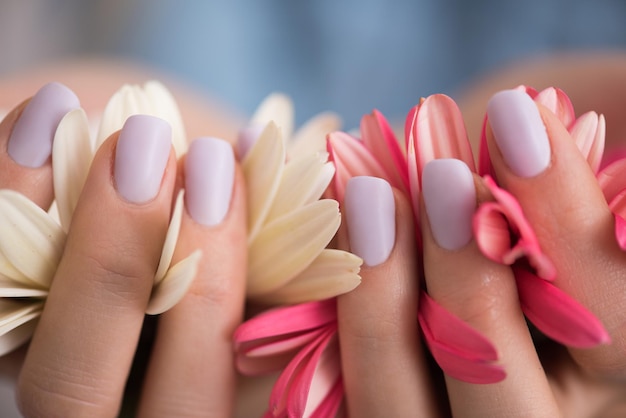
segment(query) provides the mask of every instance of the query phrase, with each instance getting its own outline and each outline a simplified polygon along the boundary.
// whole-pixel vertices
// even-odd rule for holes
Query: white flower
[[[293,107],[287,96],[275,94],[268,97],[260,106],[251,120],[250,125],[264,128],[242,161],[247,186],[249,255],[247,293],[249,298],[265,304],[291,304],[330,298],[354,289],[360,282],[359,270],[363,260],[348,252],[327,248],[339,228],[341,220],[338,203],[331,199],[320,199],[334,175],[334,166],[329,162],[326,147],[326,134],[341,128],[338,117],[330,113],[320,114],[302,127],[292,138],[293,122]]]
[[[20,193],[5,189],[0,191],[0,355],[9,352],[29,339],[34,329],[62,254],[70,222],[88,173],[95,151],[110,134],[120,129],[127,118],[133,114],[147,114],[163,118],[172,125],[174,147],[179,155],[185,152],[187,145],[181,118],[176,104],[169,92],[160,83],[152,81],[142,86],[124,86],[112,97],[103,114],[98,134],[95,140],[90,139],[88,118],[82,109],[76,109],[68,113],[59,124],[54,138],[52,154],[55,203],[48,213]],[[199,250],[172,266],[171,262],[178,237],[182,217],[183,199],[181,191],[177,199],[166,237],[159,265],[155,276],[152,294],[147,309],[147,314],[159,314],[174,306],[184,295],[195,276],[200,256]]]

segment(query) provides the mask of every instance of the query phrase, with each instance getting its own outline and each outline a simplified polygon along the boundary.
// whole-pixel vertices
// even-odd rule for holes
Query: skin
[[[553,151],[551,166],[539,176],[524,180],[511,174],[490,137],[490,151],[498,177],[519,200],[544,249],[567,279],[556,283],[588,306],[606,325],[615,343],[589,351],[568,351],[550,344],[535,349],[522,317],[510,269],[485,260],[472,241],[460,250],[448,251],[438,246],[431,236],[427,216],[421,218],[425,256],[423,264],[430,296],[489,337],[495,343],[510,377],[495,385],[470,385],[442,375],[431,365],[417,336],[416,318],[418,286],[411,212],[407,202],[396,192],[396,244],[388,260],[378,266],[362,269],[363,285],[338,300],[341,352],[347,397],[346,411],[350,417],[403,416],[565,416],[570,417],[619,416],[626,394],[626,338],[623,277],[625,258],[614,242],[610,215],[584,160],[576,153],[566,131],[542,109]],[[157,198],[143,205],[132,205],[120,198],[111,179],[111,167],[117,135],[113,135],[98,152],[74,218],[66,248],[39,326],[20,369],[2,366],[7,373],[19,373],[18,396],[24,416],[116,416],[139,337],[151,283],[167,226],[176,184],[181,182],[183,161],[170,160]],[[161,316],[138,407],[139,416],[233,416],[236,374],[231,366],[230,334],[242,318],[244,299],[245,209],[243,180],[238,168],[230,208],[223,224],[210,228],[198,225],[185,213],[175,259],[183,258],[196,248],[203,249],[203,262],[193,287],[178,306]],[[109,95],[123,82],[145,80],[152,71],[123,64],[91,60],[64,64],[33,73],[7,78],[0,83],[2,107],[13,110],[0,125],[0,187],[21,191],[45,209],[52,200],[50,161],[38,170],[19,167],[6,153],[6,140],[23,106],[20,101],[50,79],[65,83],[77,93],[88,111],[101,109]],[[190,138],[204,134],[234,139],[238,117],[217,110],[212,103],[191,94],[184,86],[174,85]],[[540,88],[541,65],[535,63],[536,82],[521,80],[509,71],[467,90],[461,101],[470,131],[481,124],[487,99],[498,89],[525,82]],[[577,110],[586,97],[583,91],[559,78],[547,67],[542,69],[573,98]],[[595,91],[588,91],[590,106],[610,117],[610,100]],[[607,71],[601,85],[618,83],[623,73]],[[606,63],[626,68],[626,61],[611,57]],[[580,211],[565,210],[571,202],[584,202]],[[98,220],[116,219],[115,223],[94,221],[93,211],[99,211]],[[249,416],[239,404],[236,416]],[[611,97],[626,97],[613,91]],[[615,127],[609,135],[621,132]],[[397,383],[382,386],[381,381]]]

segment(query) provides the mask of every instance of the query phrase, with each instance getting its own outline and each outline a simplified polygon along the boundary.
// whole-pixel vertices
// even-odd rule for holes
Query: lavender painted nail
[[[424,168],[422,178],[423,197],[430,226],[434,239],[440,247],[449,250],[457,250],[469,243],[472,238],[472,220],[476,205],[476,193],[472,173],[465,163],[456,159],[439,159],[428,162]]]
[[[41,167],[51,156],[52,144],[57,127],[63,117],[70,111],[80,107],[79,99],[70,89],[59,83],[54,82],[45,85],[35,94],[25,107],[15,124],[10,135],[7,146],[7,151],[10,157],[17,163],[23,166],[33,168]]]
[[[185,159],[185,195],[188,212],[195,221],[204,225],[213,226],[222,222],[229,210],[234,181],[235,163],[233,150],[230,144],[223,140],[209,137],[197,138],[192,142]]]
[[[395,244],[395,203],[392,189],[388,182],[379,178],[364,176],[360,176],[350,179],[347,184],[344,203],[351,251],[363,259],[366,266],[375,266],[387,260]]]
[[[488,119],[494,134],[495,140],[507,164],[513,173],[521,177],[532,177],[539,174],[548,167],[551,157],[550,145],[546,130],[537,107],[529,95],[523,92],[515,90],[505,90],[495,94],[488,103],[487,108]]]
[[[114,176],[115,184],[119,194],[128,201],[136,204],[144,203],[154,198],[158,194],[171,149],[171,127],[165,120],[156,117],[144,115],[134,115],[127,119],[120,133],[116,149],[114,169]]]

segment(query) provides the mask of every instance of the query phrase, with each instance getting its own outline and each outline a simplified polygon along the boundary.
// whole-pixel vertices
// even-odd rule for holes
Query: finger
[[[30,99],[21,103],[8,114],[0,124],[0,146],[2,150],[0,154],[0,188],[12,189],[23,194],[40,206],[47,209],[53,199],[51,153],[53,140],[57,126],[65,114],[71,110],[80,107],[79,100],[71,90],[59,83],[49,83],[44,86]]]
[[[247,242],[244,187],[242,174],[236,166],[232,148],[227,142],[212,138],[201,138],[192,142],[184,161],[186,212],[183,217],[176,258],[185,257],[200,248],[203,254],[197,276],[186,296],[174,307],[160,317],[155,344],[145,382],[139,416],[152,417],[194,416],[203,417],[211,416],[222,417],[232,416],[235,390],[235,374],[231,335],[242,319],[245,291]]]
[[[58,267],[40,322],[34,336],[21,373],[18,388],[19,404],[25,416],[100,417],[113,416],[118,412],[125,383],[132,361],[168,225],[176,167],[171,145],[171,128],[164,120],[139,114],[128,119],[119,135],[119,139],[114,135],[101,147],[96,155],[73,218],[63,256]]]
[[[419,338],[417,322],[418,277],[414,232],[411,208],[400,194],[394,194],[386,181],[372,177],[355,177],[348,182],[345,200],[345,211],[351,251],[363,258],[364,265],[361,271],[362,283],[352,292],[338,297],[337,305],[343,381],[346,393],[348,413],[351,417],[410,416],[437,416],[436,401]]]
[[[487,131],[490,154],[499,182],[517,197],[526,217],[533,226],[542,249],[556,266],[557,274],[555,284],[595,313],[604,324],[614,343],[589,350],[571,350],[573,357],[587,370],[608,375],[626,377],[626,363],[623,358],[626,347],[626,284],[624,275],[626,260],[615,239],[613,218],[592,171],[565,128],[551,112],[542,107],[538,108],[526,93],[513,91],[505,91],[494,95],[488,106],[488,115],[491,127]]]
[[[491,384],[471,384],[446,375],[446,381],[453,417],[548,416],[559,416],[547,379],[538,358],[519,304],[514,277],[510,268],[487,260],[480,252],[472,237],[472,219],[476,204],[476,193],[472,174],[467,166],[458,159],[442,159],[429,162],[423,170],[422,181],[425,210],[422,217],[422,225],[424,248],[424,270],[429,295],[442,306],[485,336],[494,344],[498,352],[499,364],[503,366],[507,375],[503,381]]]

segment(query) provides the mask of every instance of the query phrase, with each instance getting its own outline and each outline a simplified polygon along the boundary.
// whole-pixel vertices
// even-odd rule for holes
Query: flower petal
[[[0,236],[12,238],[8,240],[0,240],[0,251],[4,259],[10,263],[10,267],[3,263],[0,267],[0,274],[4,274],[17,280],[26,278],[40,287],[48,288],[55,273],[65,244],[66,235],[61,228],[46,212],[20,193],[8,189],[0,190]],[[10,276],[16,270],[20,273],[19,277]]]
[[[123,124],[129,116],[137,114],[145,114],[158,117],[167,121],[172,128],[172,141],[178,156],[183,155],[187,147],[182,119],[174,98],[163,85],[155,81],[150,81],[143,86],[135,85],[124,85],[112,96],[104,110],[96,140],[96,149],[114,132],[122,128]]]
[[[68,231],[72,216],[88,174],[93,156],[88,120],[84,110],[79,108],[71,111],[65,115],[59,124],[54,137],[52,155],[54,193],[60,222],[64,231]]]
[[[164,278],[156,285],[153,288],[150,300],[146,309],[146,314],[155,315],[165,312],[175,305],[183,298],[196,276],[202,252],[196,249],[191,255],[180,261],[170,268]]]
[[[626,250],[626,220],[622,217],[618,215],[615,215],[615,234],[618,244],[622,250]]]
[[[275,220],[263,228],[249,247],[248,274],[248,285],[247,290],[249,296],[259,295],[270,292],[280,287],[306,269],[328,244],[334,236],[340,225],[340,215],[337,201],[324,199],[312,203]]]
[[[248,231],[248,243],[252,242],[260,230],[266,217],[270,210],[274,198],[279,188],[285,160],[285,150],[280,130],[274,122],[269,122],[256,142],[249,151],[243,161],[242,166],[247,187]]]
[[[233,339],[237,351],[242,344],[260,339],[276,336],[285,335],[315,329],[336,321],[336,299],[327,299],[329,300],[318,301],[300,304],[292,306],[271,309],[260,314],[246,321],[237,328],[234,334]]]
[[[177,156],[180,157],[186,153],[188,145],[183,122],[177,103],[170,91],[161,83],[154,80],[150,80],[143,85],[143,90],[151,106],[151,109],[141,112],[164,119],[171,125],[172,131],[172,143]]]
[[[385,178],[390,182],[392,186],[407,193],[409,189],[406,158],[394,133],[384,116],[378,110],[374,110],[371,114],[362,116],[360,127],[361,138],[365,146],[377,159],[383,168],[386,174]]]
[[[45,298],[48,294],[48,290],[35,287],[33,287],[29,280],[22,281],[12,280],[11,278],[0,275],[0,298]]]
[[[288,154],[289,159],[312,154],[326,150],[326,135],[337,130],[341,129],[341,120],[339,116],[331,112],[324,112],[307,121],[302,127],[298,129],[291,140],[288,145]]]
[[[606,200],[609,204],[626,189],[626,158],[622,159],[619,159],[607,166],[598,173],[597,180]]]
[[[328,162],[328,153],[324,152],[315,152],[317,153],[305,155],[289,160],[285,166],[282,176],[280,184],[270,210],[265,221],[267,223],[279,217],[288,213],[294,209],[311,203],[319,199],[328,186],[334,174],[335,170],[333,164]]]
[[[604,150],[606,128],[604,116],[591,111],[579,117],[572,126],[570,133],[578,148],[585,157],[594,173],[597,173],[600,166]]]
[[[327,136],[327,146],[331,161],[334,163],[336,172],[334,184],[335,192],[334,197],[339,201],[343,200],[346,185],[348,180],[355,176],[360,176],[364,175],[382,178],[386,178],[385,171],[374,155],[370,152],[360,140],[344,132],[333,132]]]
[[[421,326],[427,328],[430,340],[444,346],[448,347],[450,351],[466,359],[485,362],[498,360],[498,354],[492,343],[485,337],[465,322],[461,320],[441,306],[425,292],[422,292],[419,303],[419,321]]]
[[[498,357],[496,349],[487,339],[464,322],[459,319],[440,306],[423,291],[420,301],[418,318],[425,340],[431,353],[443,371],[450,376],[462,381],[479,384],[497,383],[507,376],[502,367],[494,363]]]
[[[476,212],[475,218],[479,218],[487,213],[489,220],[484,222],[479,219],[474,221],[474,227],[479,227],[483,224],[492,226],[491,234],[484,234],[484,237],[495,238],[498,230],[499,239],[492,242],[482,242],[491,245],[491,251],[484,254],[491,258],[495,253],[493,245],[506,243],[502,236],[501,226],[494,222],[495,218],[489,211],[500,211],[506,219],[511,230],[517,237],[517,243],[506,252],[503,247],[500,250],[502,254],[500,260],[492,258],[497,261],[510,265],[520,258],[525,256],[541,278],[551,281],[556,277],[556,269],[550,260],[542,251],[533,229],[527,220],[520,205],[515,197],[507,191],[498,187],[492,178],[488,176],[483,178],[485,184],[497,202],[497,204],[486,204],[486,209],[479,208]],[[474,234],[480,239],[482,231]]]
[[[446,158],[455,158],[464,161],[472,172],[476,172],[472,152],[462,115],[456,103],[448,96],[441,94],[434,94],[425,99],[418,109],[414,126],[415,148],[418,172],[420,176],[424,166],[433,159]]]
[[[293,103],[289,97],[280,93],[273,93],[264,99],[262,103],[257,108],[250,121],[251,124],[264,126],[273,121],[281,130],[283,135],[283,147],[288,139],[292,137],[294,128],[293,129],[294,114]]]
[[[33,301],[35,302],[26,302],[0,299],[0,336],[1,336],[27,321],[20,322],[20,318],[29,317],[34,312],[40,314],[43,308],[43,302]]]
[[[182,216],[184,204],[184,190],[181,190],[178,194],[170,222],[168,228],[162,251],[161,256],[155,277],[155,285],[158,285],[164,278],[171,264],[172,259],[177,243],[182,221]]]
[[[574,108],[571,101],[567,95],[561,89],[550,87],[541,91],[533,98],[535,102],[539,103],[546,107],[554,113],[567,129],[571,127],[575,119],[575,115]]]
[[[319,255],[305,270],[284,286],[270,293],[258,297],[258,302],[274,305],[293,304],[325,299],[349,292],[358,286],[361,281],[359,274],[362,259],[348,252],[334,249],[324,249]]]
[[[537,328],[549,337],[564,345],[579,348],[588,348],[603,344],[610,343],[610,337],[602,324],[590,311],[554,285],[543,280],[526,270],[515,267],[514,271],[522,309],[524,313]]]
[[[35,312],[21,319],[25,321],[20,325],[14,328],[0,337],[0,357],[5,355],[26,343],[32,336],[38,322],[38,317],[42,312]]]
[[[294,357],[301,348],[311,343],[317,339],[325,332],[325,328],[323,327],[314,330],[277,337],[256,340],[248,344],[242,344],[236,352],[236,365],[237,369],[241,374],[249,376],[259,376],[282,370]]]

